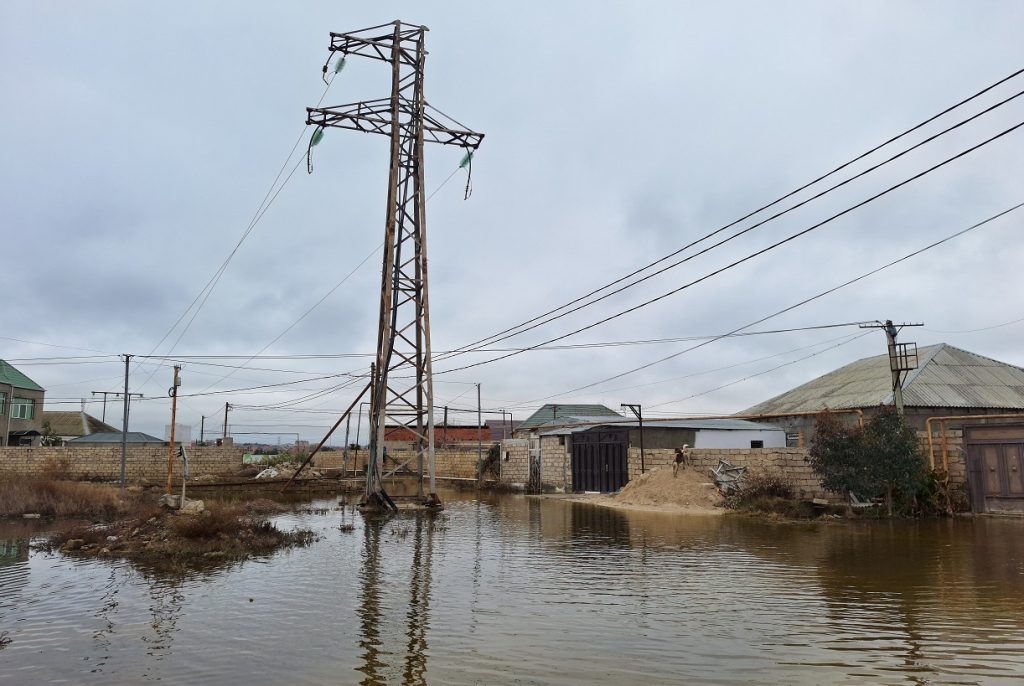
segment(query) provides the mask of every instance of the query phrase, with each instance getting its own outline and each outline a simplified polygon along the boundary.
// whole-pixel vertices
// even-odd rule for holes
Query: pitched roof
[[[615,417],[622,418],[622,415],[600,404],[545,404],[519,425],[516,430],[529,430],[554,419],[562,419],[570,417]]]
[[[49,424],[53,433],[59,436],[70,436],[75,437],[95,433],[116,432],[117,429],[86,413],[78,411],[43,411],[43,424]]]
[[[5,386],[12,386],[17,389],[22,389],[38,391],[44,391],[44,389],[24,374],[4,360],[0,360],[0,385]]]
[[[112,432],[100,432],[78,437],[70,440],[69,443],[79,444],[83,443],[106,444],[121,444],[121,431],[114,431]],[[136,444],[143,443],[166,444],[165,440],[140,432],[130,432],[127,433],[127,443],[132,443]]]
[[[908,374],[903,385],[904,404],[909,407],[1024,409],[1024,369],[945,344],[940,344],[919,348],[919,368]],[[888,355],[880,355],[859,360],[745,410],[739,414],[775,414],[793,412],[810,412],[826,409],[864,408],[893,403]]]

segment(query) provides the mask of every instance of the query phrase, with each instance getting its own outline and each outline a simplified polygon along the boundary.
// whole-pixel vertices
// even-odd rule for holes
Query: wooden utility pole
[[[439,504],[435,489],[435,451],[426,240],[423,149],[425,141],[467,149],[466,164],[482,141],[483,135],[469,130],[427,104],[424,94],[425,44],[426,28],[397,21],[357,31],[331,34],[329,51],[338,57],[335,74],[349,55],[382,61],[391,67],[390,97],[333,107],[307,109],[306,123],[318,127],[310,140],[310,150],[329,127],[381,134],[390,137],[390,159],[375,372],[371,378],[370,445],[364,507],[389,511],[396,507],[383,488],[382,471],[385,431],[388,424],[413,431],[419,466],[426,460],[430,475],[429,496],[423,498],[423,470],[420,466],[419,496],[428,504]]]
[[[172,485],[173,467],[175,455],[176,406],[177,393],[181,383],[179,374],[181,369],[180,365],[173,366],[173,383],[168,393],[172,400],[171,407],[171,420],[168,451],[166,487],[165,492],[169,494],[172,492]],[[184,505],[183,501],[180,505]]]
[[[897,343],[898,333],[905,327],[912,327],[923,326],[923,323],[903,323],[896,325],[890,319],[883,322],[878,321],[871,323],[860,324],[860,328],[875,328],[882,329],[886,336],[892,383],[893,403],[899,415],[904,416],[904,406],[902,388],[903,380],[908,372],[917,368],[918,362],[916,343]]]
[[[483,479],[482,437],[481,394],[481,384],[476,382],[478,403],[477,414],[477,429],[478,475],[478,482],[482,483]]]
[[[223,431],[223,440],[225,443],[228,436],[228,412],[230,408],[230,404],[227,402],[225,402],[224,412]]]
[[[123,496],[126,486],[126,466],[127,438],[129,419],[129,405],[130,401],[129,390],[129,366],[132,355],[128,354],[124,354],[125,371],[124,380],[124,396],[123,415],[122,438],[120,468],[120,491]]]

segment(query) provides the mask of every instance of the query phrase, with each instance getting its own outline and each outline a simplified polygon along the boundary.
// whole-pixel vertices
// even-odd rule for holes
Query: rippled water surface
[[[13,642],[0,652],[0,684],[130,684],[155,681],[173,684],[932,684],[1024,683],[1024,521],[992,519],[912,522],[768,523],[741,517],[685,517],[608,510],[559,500],[500,495],[479,500],[451,494],[445,513],[366,522],[352,511],[279,517],[279,526],[307,525],[323,535],[319,543],[264,559],[178,578],[155,575],[122,562],[82,561],[27,550],[32,530],[19,523],[0,524],[0,628]],[[342,519],[356,523],[354,533],[339,529]]]

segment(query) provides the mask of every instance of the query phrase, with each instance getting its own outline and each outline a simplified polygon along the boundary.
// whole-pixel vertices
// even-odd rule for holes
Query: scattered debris
[[[747,467],[737,467],[725,460],[720,460],[718,467],[710,470],[713,481],[722,494],[727,495],[737,493],[742,489],[747,470]]]
[[[9,637],[9,633],[6,631],[2,631],[4,632],[0,632],[0,650],[2,650],[12,643],[12,639]]]

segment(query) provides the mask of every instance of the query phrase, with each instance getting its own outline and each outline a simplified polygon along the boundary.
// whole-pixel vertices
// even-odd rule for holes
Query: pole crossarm
[[[392,136],[393,110],[390,99],[385,98],[329,107],[307,108],[307,125],[314,125],[326,128],[338,128]],[[423,128],[424,142],[452,145],[473,150],[477,149],[482,143],[484,135],[470,130],[451,127],[432,114],[423,112]],[[412,104],[402,100],[398,109],[401,115],[413,116]],[[407,121],[399,124],[402,129],[408,128],[411,124]]]

